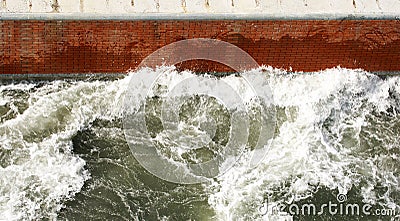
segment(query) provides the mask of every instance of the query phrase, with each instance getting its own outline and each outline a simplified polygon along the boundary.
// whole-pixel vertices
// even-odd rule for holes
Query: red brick
[[[179,40],[198,37],[220,39],[236,45],[251,54],[259,64],[270,65],[276,67],[292,68],[297,71],[316,71],[329,67],[338,66],[352,68],[363,68],[370,71],[400,71],[400,21],[388,20],[337,21],[333,20],[309,21],[298,20],[288,21],[223,21],[0,21],[0,60],[0,74],[9,73],[71,73],[122,72],[136,68],[141,61],[152,52],[165,45]],[[228,71],[227,67],[206,61],[190,61],[180,64],[179,68],[200,71]]]

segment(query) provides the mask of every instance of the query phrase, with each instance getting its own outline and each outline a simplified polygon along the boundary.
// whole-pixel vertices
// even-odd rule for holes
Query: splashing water
[[[257,120],[259,115],[266,115],[255,108],[247,129],[247,147],[236,164],[224,174],[205,183],[188,185],[170,183],[154,176],[143,168],[133,156],[126,142],[123,131],[124,97],[130,80],[135,73],[131,73],[123,79],[100,81],[55,81],[9,84],[0,86],[0,216],[6,220],[66,219],[173,220],[285,220],[287,216],[260,213],[259,208],[268,199],[271,204],[304,202],[323,203],[338,193],[347,195],[352,202],[367,203],[393,209],[399,214],[400,196],[399,192],[400,88],[400,77],[381,78],[363,71],[337,68],[314,73],[292,74],[266,67],[244,73],[249,76],[265,75],[273,94],[273,102],[276,112],[276,126],[273,140],[270,140],[267,154],[257,167],[248,168],[248,160],[256,152],[254,140],[259,131]],[[157,143],[161,154],[172,161],[197,163],[209,160],[217,156],[229,140],[231,114],[220,101],[209,96],[198,95],[185,98],[187,102],[179,108],[180,136],[174,137],[174,133],[165,128],[160,120],[162,102],[158,96],[148,97],[146,105],[146,121],[151,140],[141,141]],[[178,73],[173,67],[161,67],[154,72],[161,73],[168,72],[168,79],[162,79],[164,83],[174,85],[179,76],[194,76],[189,72]],[[202,148],[191,149],[196,144]],[[143,69],[138,72],[153,72]],[[240,78],[234,76],[220,78]],[[345,216],[336,220],[346,220]]]
[[[227,172],[227,174],[214,184],[213,192],[208,200],[217,213],[217,217],[223,220],[248,219],[286,219],[282,216],[264,215],[257,211],[265,200],[269,198],[276,202],[284,202],[288,204],[307,198],[316,204],[320,201],[327,203],[329,197],[312,198],[324,189],[335,190],[342,194],[347,194],[351,191],[358,191],[358,203],[364,202],[374,204],[379,204],[398,211],[399,207],[399,134],[399,105],[400,79],[396,77],[383,80],[374,75],[363,72],[338,68],[312,74],[276,74],[269,77],[278,111],[278,131],[266,159],[255,169],[247,170],[240,166]],[[349,219],[345,217],[341,220]]]

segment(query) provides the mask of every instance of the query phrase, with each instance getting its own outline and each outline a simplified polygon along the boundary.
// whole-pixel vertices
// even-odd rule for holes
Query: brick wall
[[[361,68],[371,71],[400,71],[400,21],[394,20],[291,20],[281,21],[267,20],[253,21],[249,20],[187,21],[180,20],[138,21],[104,21],[100,20],[84,21],[63,20],[59,21],[11,20],[1,20],[0,25],[0,74],[41,73],[105,73],[124,72],[129,69],[133,69],[148,55],[164,45],[180,40],[194,38],[211,38],[218,39],[232,43],[246,51],[260,64],[287,69],[291,68],[296,71],[315,71],[340,65],[347,68]],[[215,70],[216,71],[227,70],[225,66],[206,61],[196,62],[188,62],[177,65],[182,68],[190,68],[199,71]]]

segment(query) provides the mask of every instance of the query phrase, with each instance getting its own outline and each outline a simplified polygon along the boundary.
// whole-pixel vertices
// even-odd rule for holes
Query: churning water
[[[243,155],[234,166],[221,175],[199,184],[176,184],[165,181],[146,171],[132,154],[124,133],[124,99],[130,80],[136,73],[131,73],[123,79],[107,80],[30,82],[1,85],[0,93],[0,220],[36,220],[40,219],[81,220],[288,220],[384,220],[395,219],[400,210],[400,77],[388,77],[384,79],[364,71],[336,68],[314,73],[293,74],[267,68],[261,68],[242,74],[255,76],[264,74],[272,91],[275,115],[273,139],[269,139],[267,156],[255,167],[249,169],[247,155],[254,152],[254,134],[260,133],[256,119],[265,114],[249,102],[251,119],[247,128],[243,126],[243,134],[248,133],[248,140]],[[232,115],[222,102],[210,96],[201,94],[185,98],[186,102],[179,108],[180,136],[175,136],[160,122],[162,98],[155,95],[146,98],[146,123],[149,135],[145,140],[138,139],[134,142],[155,143],[160,153],[171,161],[196,163],[205,162],[217,156],[229,142]],[[169,73],[163,82],[171,83],[180,76],[195,76],[188,72],[177,72],[171,66],[156,69],[157,73]],[[350,204],[360,206],[359,214],[345,214],[345,209],[340,210],[339,204],[345,205]],[[297,211],[293,205],[298,207],[315,205],[317,215],[309,211]],[[335,213],[322,206],[329,203],[337,204]],[[189,148],[200,143],[206,147],[195,149]],[[240,78],[240,76],[226,76],[221,78]],[[143,69],[138,72],[153,72],[148,69]],[[366,204],[370,210],[362,212]]]

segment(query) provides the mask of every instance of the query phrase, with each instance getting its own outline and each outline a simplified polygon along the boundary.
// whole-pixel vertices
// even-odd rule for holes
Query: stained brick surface
[[[338,66],[350,68],[361,68],[371,71],[400,71],[400,21],[394,20],[328,20],[252,21],[246,20],[198,21],[165,20],[159,21],[75,21],[68,20],[58,21],[47,21],[21,20],[15,21],[5,20],[0,22],[0,74],[37,73],[105,73],[124,72],[130,69],[135,69],[144,58],[159,48],[170,43],[185,39],[198,38],[210,38],[223,40],[238,46],[250,54],[259,64],[270,65],[274,67],[287,69],[291,68],[296,71],[316,71],[327,68]],[[206,61],[194,62],[189,61],[177,65],[181,68],[187,68],[199,71],[225,71],[230,69],[225,66]]]

